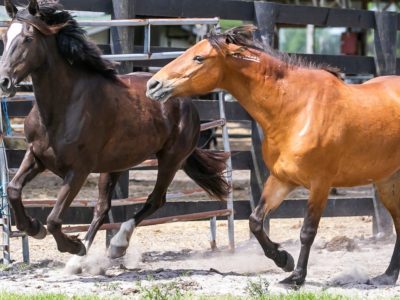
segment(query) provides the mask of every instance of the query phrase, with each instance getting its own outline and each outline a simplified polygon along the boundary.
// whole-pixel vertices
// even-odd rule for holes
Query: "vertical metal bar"
[[[210,220],[210,243],[212,251],[217,249],[216,242],[216,232],[217,228],[216,221],[216,217],[212,217]]]
[[[11,263],[10,248],[11,220],[11,216],[6,191],[8,183],[8,170],[7,161],[4,142],[1,135],[0,136],[0,215],[3,221],[2,230],[3,259],[3,264],[7,264]],[[2,108],[0,104],[0,133],[4,133],[3,132]]]
[[[27,235],[23,235],[25,236],[22,236],[22,244],[23,258],[23,262],[27,264],[31,263],[30,262],[29,244],[28,236]]]
[[[151,25],[149,24],[144,27],[144,53],[146,54],[150,54],[151,46]]]
[[[234,221],[233,198],[232,175],[232,161],[230,156],[227,161],[226,179],[232,188],[229,193],[227,201],[227,208],[231,210],[232,214],[228,216],[228,230],[229,246],[232,252],[235,246],[234,235]],[[225,125],[222,126],[222,132],[224,151],[230,153],[231,153],[228,131],[227,126],[225,121]],[[219,92],[218,95],[219,106],[220,116],[221,119],[226,119],[225,109],[224,96],[224,92]]]

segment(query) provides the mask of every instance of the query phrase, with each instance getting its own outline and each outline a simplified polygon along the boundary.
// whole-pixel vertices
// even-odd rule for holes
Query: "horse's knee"
[[[105,205],[96,208],[95,212],[95,216],[93,217],[97,217],[101,218],[105,216],[111,208],[111,204],[107,201],[108,202],[103,204]]]
[[[7,189],[7,194],[10,201],[13,201],[19,199],[21,196],[22,186],[19,184],[17,184],[12,181],[8,184]]]
[[[308,245],[312,244],[314,240],[317,233],[317,228],[315,227],[304,225],[303,226],[300,233],[300,240],[302,244]]]
[[[253,214],[251,214],[249,218],[249,226],[252,233],[255,234],[263,231],[263,222],[261,218],[261,220]]]

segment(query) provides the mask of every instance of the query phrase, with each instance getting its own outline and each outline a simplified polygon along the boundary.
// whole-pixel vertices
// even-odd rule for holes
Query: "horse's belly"
[[[368,141],[364,140],[354,141],[353,146],[349,146],[347,150],[343,152],[339,158],[338,168],[334,180],[334,185],[339,186],[351,186],[367,184],[381,180],[389,177],[400,169],[400,136],[394,136],[383,138],[379,135],[372,136]]]

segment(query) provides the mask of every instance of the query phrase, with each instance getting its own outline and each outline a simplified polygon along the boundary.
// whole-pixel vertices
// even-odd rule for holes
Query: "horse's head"
[[[45,41],[46,38],[56,33],[60,26],[48,26],[41,18],[39,6],[36,0],[30,0],[29,5],[25,8],[18,11],[17,7],[9,0],[5,0],[5,5],[7,13],[12,19],[7,31],[3,34],[4,50],[0,64],[0,87],[4,94],[9,95],[15,94],[15,86],[35,70],[40,67],[44,67],[47,49]]]
[[[15,85],[22,81],[25,77],[29,75],[30,71],[41,63],[41,54],[37,51],[39,40],[34,38],[38,33],[31,24],[18,20],[17,15],[22,14],[24,11],[18,11],[17,7],[9,0],[5,0],[5,4],[6,10],[8,14],[12,19],[11,23],[8,29],[3,35],[4,50],[0,66],[0,87],[4,94],[11,95],[15,93]],[[38,11],[38,4],[37,4],[36,0],[30,2],[28,8],[24,9],[34,18]]]
[[[224,74],[235,69],[245,69],[244,63],[253,60],[257,61],[258,59],[246,45],[250,43],[255,27],[251,26],[242,26],[229,30],[224,33],[219,33],[211,32],[208,37],[190,48],[179,57],[165,66],[150,79],[147,84],[147,96],[154,100],[165,101],[174,96],[186,96],[202,94],[209,92],[216,88],[224,88]]]
[[[165,66],[148,81],[147,86],[147,96],[155,100],[162,101],[166,101],[171,97],[176,95],[183,96],[197,94],[203,94],[215,88],[221,79],[221,64],[223,64],[220,53],[210,44],[209,40],[205,39],[189,49],[176,59]]]

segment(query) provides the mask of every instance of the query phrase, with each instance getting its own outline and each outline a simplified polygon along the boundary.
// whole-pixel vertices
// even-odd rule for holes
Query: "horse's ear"
[[[37,0],[30,0],[28,7],[28,10],[30,14],[34,16],[38,14],[39,12],[39,6]]]
[[[16,15],[18,11],[17,7],[10,1],[12,0],[4,0],[5,7],[8,15],[9,15],[9,17],[13,19]]]

